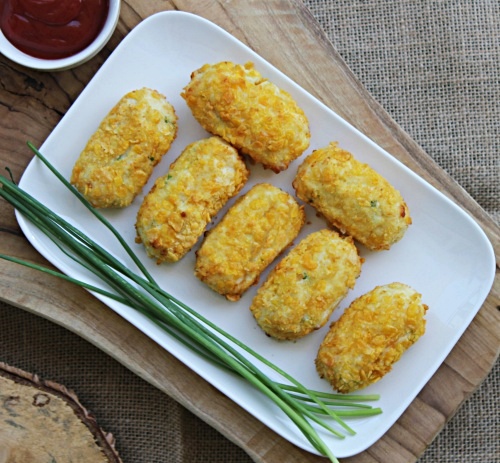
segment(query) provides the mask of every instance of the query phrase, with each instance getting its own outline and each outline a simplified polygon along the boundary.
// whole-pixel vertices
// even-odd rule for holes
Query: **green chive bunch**
[[[160,287],[119,233],[50,163],[32,144],[28,143],[29,147],[45,165],[115,237],[136,265],[136,272],[131,270],[89,237],[17,186],[13,179],[0,175],[0,195],[45,235],[66,255],[99,278],[107,290],[71,277],[57,271],[10,256],[0,254],[0,258],[30,267],[72,282],[88,290],[124,304],[141,313],[175,339],[209,361],[242,377],[280,408],[299,429],[315,449],[333,462],[338,462],[331,450],[320,437],[313,423],[327,430],[340,439],[345,438],[345,434],[355,434],[354,430],[343,421],[344,417],[365,417],[380,414],[382,409],[373,407],[363,402],[379,399],[377,395],[350,395],[326,393],[308,389],[294,378],[243,343],[214,324]],[[277,373],[283,380],[277,381],[270,378],[259,365]]]

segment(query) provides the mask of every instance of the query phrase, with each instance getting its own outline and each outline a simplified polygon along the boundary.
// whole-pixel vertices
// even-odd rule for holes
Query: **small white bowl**
[[[107,18],[101,31],[92,43],[83,50],[69,57],[60,59],[42,59],[31,56],[19,50],[11,44],[0,30],[0,53],[11,60],[21,65],[34,69],[45,71],[56,71],[68,69],[80,65],[94,57],[106,44],[111,37],[118,23],[120,12],[120,4],[121,0],[109,0],[109,10]]]

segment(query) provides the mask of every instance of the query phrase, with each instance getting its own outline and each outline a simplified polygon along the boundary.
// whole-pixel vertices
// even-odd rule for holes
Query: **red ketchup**
[[[75,54],[87,47],[97,36],[103,27],[109,11],[109,0],[0,0],[0,28],[7,39],[17,48],[25,53],[38,58],[49,59],[61,59]]]

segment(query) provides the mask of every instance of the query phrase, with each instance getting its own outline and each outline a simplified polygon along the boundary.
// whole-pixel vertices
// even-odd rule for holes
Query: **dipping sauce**
[[[97,36],[103,27],[109,11],[109,0],[1,0],[0,7],[0,28],[7,39],[17,48],[25,53],[38,58],[49,59],[59,59],[71,56],[86,48]]]

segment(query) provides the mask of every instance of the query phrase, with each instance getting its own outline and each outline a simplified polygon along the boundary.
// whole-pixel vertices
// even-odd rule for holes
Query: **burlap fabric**
[[[493,0],[307,0],[307,4],[350,67],[367,88],[400,125],[499,222],[500,218],[500,133],[500,2]],[[85,406],[95,414],[101,426],[115,435],[119,452],[126,463],[181,463],[210,462],[243,463],[252,461],[247,455],[193,415],[90,344],[65,329],[18,309],[0,303],[0,360],[65,385],[76,392]],[[500,384],[500,368],[498,364],[474,395],[468,400],[420,459],[419,463],[477,462],[500,463],[500,421],[498,403]]]

